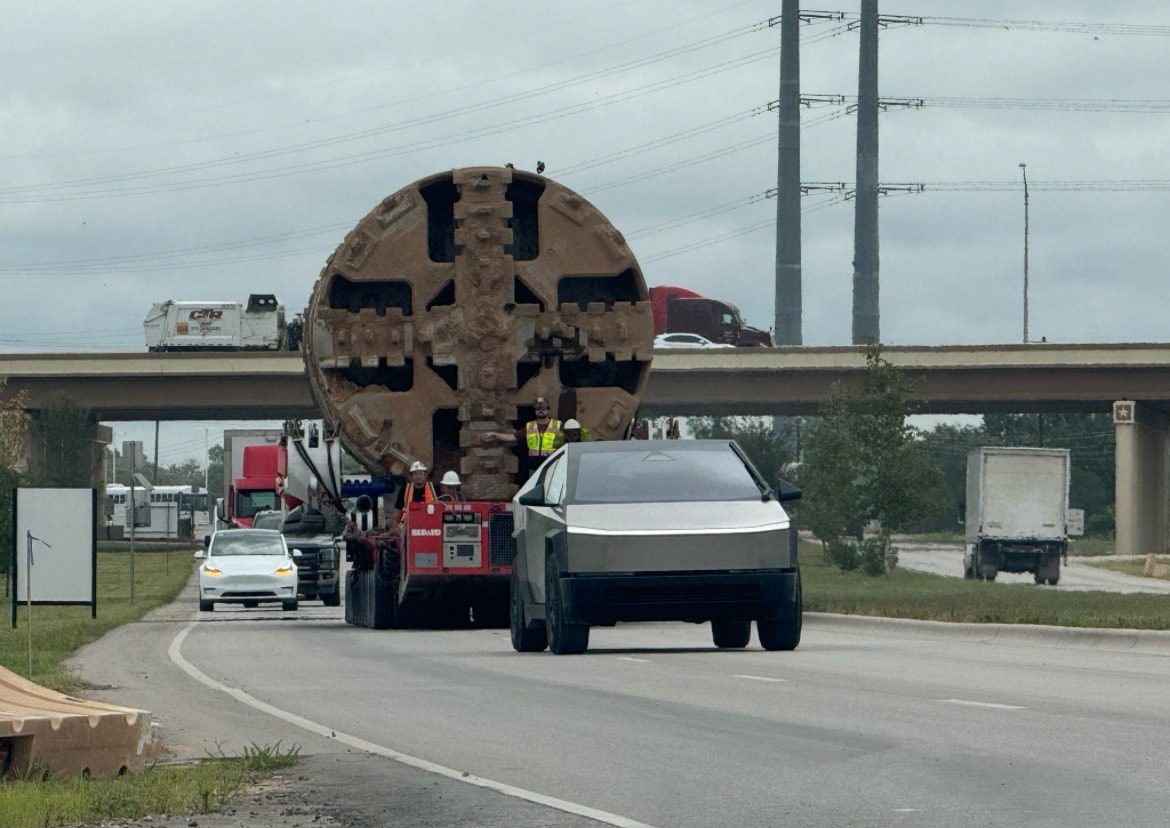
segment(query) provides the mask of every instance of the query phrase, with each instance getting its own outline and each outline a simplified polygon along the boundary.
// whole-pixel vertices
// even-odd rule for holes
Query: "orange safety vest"
[[[534,419],[526,424],[526,445],[530,456],[546,457],[551,454],[557,446],[557,437],[561,432],[562,426],[560,420],[550,419],[544,431],[539,430],[539,424]]]
[[[410,503],[415,502],[429,503],[437,499],[434,488],[432,483],[428,481],[424,485],[424,495],[421,501],[415,500],[415,487],[413,483],[408,483],[404,499],[404,511],[409,508]]]
[[[414,500],[415,492],[415,487],[413,483],[408,482],[404,495],[404,499],[402,511],[400,518],[402,524],[404,527],[409,515],[409,508],[412,502],[429,503],[437,499],[433,485],[429,480],[424,485],[424,492],[422,501]]]

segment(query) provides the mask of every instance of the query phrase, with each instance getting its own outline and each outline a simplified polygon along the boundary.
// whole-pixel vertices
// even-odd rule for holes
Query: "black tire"
[[[361,622],[361,609],[363,605],[363,598],[358,570],[350,569],[346,575],[346,585],[345,620],[347,624],[358,626],[364,626]]]
[[[802,590],[802,580],[798,569],[796,577],[795,594],[793,604],[793,617],[786,619],[766,619],[756,620],[757,636],[762,647],[768,651],[791,651],[797,648],[801,640],[803,607]]]
[[[1059,576],[1051,577],[1046,580],[1049,585],[1056,586],[1059,582]]]
[[[727,620],[711,622],[712,637],[716,648],[743,648],[747,646],[750,640],[751,632],[751,621]]]
[[[336,607],[340,606],[341,600],[341,596],[339,588],[333,591],[320,596],[324,605],[330,607]]]
[[[282,605],[283,611],[296,611],[299,607],[299,603],[298,599],[291,599],[293,600],[284,601]]]
[[[209,612],[213,611],[214,607],[214,601],[204,600],[200,599],[199,603],[199,607],[200,611],[205,612]]]
[[[249,601],[243,601],[243,608],[254,608],[258,607],[259,603],[258,601],[251,600]]]
[[[509,623],[512,646],[516,652],[543,652],[548,646],[547,628],[544,624],[534,624],[529,622],[526,616],[518,572],[513,568],[511,580],[509,603]]]
[[[381,547],[377,568],[370,575],[371,593],[369,597],[369,627],[376,629],[402,628],[399,622],[398,596],[400,559],[397,548],[387,545]]]
[[[549,556],[546,565],[546,629],[549,648],[554,653],[559,655],[570,654],[579,654],[588,648],[589,630],[588,625],[568,623],[565,617],[565,608],[561,600],[560,589],[561,572],[555,554]]]

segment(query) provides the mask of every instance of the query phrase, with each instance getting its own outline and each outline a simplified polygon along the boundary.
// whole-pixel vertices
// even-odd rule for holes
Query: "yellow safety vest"
[[[543,457],[550,455],[557,446],[557,439],[562,427],[560,420],[550,419],[544,431],[540,431],[537,421],[529,421],[526,425],[526,443],[529,455]]]

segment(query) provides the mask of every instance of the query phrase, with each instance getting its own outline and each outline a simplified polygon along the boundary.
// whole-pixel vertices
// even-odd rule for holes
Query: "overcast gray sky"
[[[680,284],[738,304],[751,325],[772,326],[776,204],[762,195],[776,183],[776,114],[766,107],[779,96],[779,1],[599,0],[593,3],[514,2],[223,2],[219,0],[92,3],[50,0],[7,8],[0,36],[0,117],[0,351],[144,350],[142,321],[152,303],[169,299],[244,299],[251,292],[274,292],[291,313],[303,309],[322,264],[350,227],[383,197],[426,174],[465,165],[546,162],[546,174],[585,195],[627,236],[649,284]],[[1165,232],[1170,176],[1165,137],[1170,116],[1170,9],[1155,1],[882,1],[882,16],[923,17],[922,25],[890,24],[880,34],[880,96],[925,101],[921,108],[891,108],[880,119],[880,181],[924,185],[924,193],[888,195],[880,201],[881,334],[887,344],[981,344],[1022,340],[1024,216],[1020,162],[1026,162],[1030,191],[1030,335],[1053,342],[1166,341]],[[844,19],[819,19],[801,28],[802,92],[847,98],[843,104],[816,105],[802,112],[802,179],[853,184],[856,120],[845,111],[857,91],[858,1],[821,5]],[[805,198],[803,221],[803,340],[808,346],[850,343],[853,202],[819,190]],[[162,463],[202,453],[203,433],[186,427],[185,436],[163,441]]]

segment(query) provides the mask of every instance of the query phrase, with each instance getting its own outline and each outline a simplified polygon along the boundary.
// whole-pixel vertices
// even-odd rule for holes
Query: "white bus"
[[[135,485],[134,494],[137,505],[137,524],[134,528],[135,539],[198,539],[211,532],[208,491],[194,490],[192,486],[162,485],[147,489]],[[131,537],[128,522],[130,487],[119,484],[107,484],[106,489],[106,510],[108,525],[123,527],[123,538]]]

